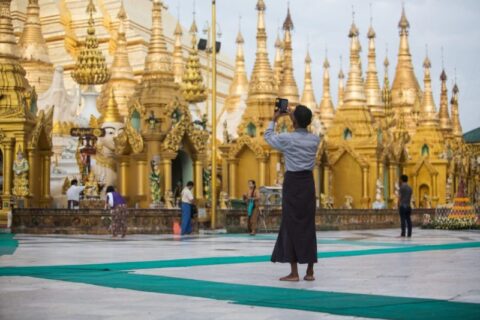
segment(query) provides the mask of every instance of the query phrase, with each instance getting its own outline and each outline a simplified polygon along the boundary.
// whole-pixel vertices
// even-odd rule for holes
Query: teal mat
[[[18,241],[14,239],[14,234],[0,233],[0,256],[5,255],[10,255],[14,253],[18,246]]]
[[[441,300],[346,293],[248,285],[234,284],[160,276],[134,274],[123,271],[78,269],[31,275],[40,278],[80,283],[112,288],[119,288],[140,291],[220,300],[241,305],[287,309],[325,313],[348,316],[399,320],[404,319],[414,320],[427,319],[448,319],[477,320],[480,313],[480,304],[450,302]]]

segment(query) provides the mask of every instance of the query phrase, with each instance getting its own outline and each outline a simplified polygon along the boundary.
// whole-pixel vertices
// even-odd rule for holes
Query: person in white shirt
[[[78,182],[76,178],[71,181],[71,185],[69,188],[66,193],[67,197],[68,209],[78,209],[79,207],[80,194],[85,188],[85,186],[78,186]]]
[[[182,214],[181,225],[181,234],[183,235],[192,233],[191,221],[193,210],[193,205],[194,199],[192,191],[194,185],[192,181],[189,181],[186,186],[181,193],[181,210]]]

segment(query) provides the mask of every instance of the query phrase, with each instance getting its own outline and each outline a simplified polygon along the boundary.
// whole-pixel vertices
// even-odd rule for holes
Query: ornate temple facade
[[[89,0],[18,0],[14,2],[2,1],[0,61],[4,78],[15,80],[15,89],[3,82],[0,86],[10,100],[0,99],[0,149],[3,209],[19,198],[24,206],[47,206],[51,204],[50,173],[54,175],[56,193],[60,192],[59,184],[66,175],[80,175],[82,166],[75,140],[68,135],[71,127],[85,125],[104,130],[108,135],[100,138],[91,171],[106,183],[116,185],[132,206],[147,207],[170,201],[177,182],[195,181],[195,197],[202,203],[208,198],[208,183],[214,173],[219,179],[223,197],[240,198],[247,188],[247,180],[255,180],[258,186],[282,186],[284,163],[281,153],[269,147],[262,137],[272,117],[272,110],[277,96],[307,105],[314,113],[311,131],[323,137],[318,152],[314,175],[319,207],[371,208],[374,200],[390,208],[395,207],[400,174],[407,174],[414,191],[414,207],[434,207],[449,204],[461,180],[465,180],[472,198],[480,188],[480,181],[474,176],[480,167],[477,147],[465,143],[459,118],[459,87],[455,84],[449,101],[445,70],[440,76],[441,86],[439,109],[434,103],[430,60],[425,57],[422,86],[415,76],[408,40],[410,24],[403,9],[398,26],[400,39],[395,73],[391,86],[388,76],[389,60],[384,61],[385,72],[382,85],[377,67],[376,34],[372,24],[367,31],[368,64],[363,73],[360,56],[363,42],[359,28],[353,21],[348,34],[350,43],[348,71],[339,70],[338,100],[335,105],[331,95],[329,62],[326,56],[323,65],[323,91],[318,105],[313,90],[310,52],[306,54],[303,91],[301,95],[294,74],[292,41],[294,21],[289,9],[283,24],[283,35],[277,35],[272,65],[269,58],[265,17],[267,6],[264,0],[257,0],[257,25],[255,63],[249,79],[245,67],[244,39],[240,30],[236,39],[237,51],[234,64],[220,53],[218,64],[218,133],[217,168],[210,168],[209,133],[209,56],[197,49],[198,29],[194,18],[190,29],[185,29],[169,14],[162,0],[119,1]],[[283,120],[276,126],[279,133],[292,130],[291,122]],[[97,66],[91,68],[87,60],[94,55]],[[80,101],[80,95],[92,97],[89,103]],[[80,170],[70,170],[76,161]],[[145,19],[145,12],[152,13],[151,19]],[[55,162],[51,169],[52,149]],[[5,221],[5,209],[0,222]]]

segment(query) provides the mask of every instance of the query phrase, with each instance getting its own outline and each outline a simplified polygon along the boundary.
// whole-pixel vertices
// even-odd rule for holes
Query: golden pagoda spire
[[[455,138],[460,138],[460,140],[463,136],[463,132],[459,117],[459,105],[458,96],[459,90],[456,81],[453,87],[451,102],[451,109],[452,129],[452,133]]]
[[[367,35],[368,40],[369,38],[368,62],[367,73],[366,71],[365,92],[367,105],[375,119],[382,119],[385,115],[385,111],[384,104],[382,100],[382,95],[378,79],[378,75],[376,65],[376,56],[375,39],[376,35],[372,25],[371,23]]]
[[[392,105],[396,113],[403,112],[406,116],[406,121],[410,132],[415,129],[415,121],[412,121],[412,115],[416,112],[415,108],[420,102],[422,93],[417,79],[415,76],[412,61],[412,59],[409,48],[408,37],[410,25],[406,17],[405,8],[402,8],[402,14],[398,26],[400,30],[400,41],[397,64],[391,92],[392,92]]]
[[[329,70],[330,64],[326,55],[323,66],[324,70],[323,79],[323,92],[321,101],[318,108],[320,120],[324,125],[327,130],[329,128],[334,117],[335,112],[333,103],[331,98],[330,91],[330,79]],[[344,81],[339,81],[342,82]]]
[[[423,65],[424,69],[424,90],[421,107],[419,121],[419,125],[424,126],[433,126],[438,127],[439,122],[433,97],[431,83],[431,78],[430,73],[431,63],[427,55],[425,58]]]
[[[248,91],[248,80],[246,71],[245,67],[244,44],[244,39],[241,32],[240,27],[236,39],[237,49],[235,67],[234,76],[229,88],[229,94],[225,101],[225,105],[226,111],[230,113],[234,112],[240,101],[241,96],[245,95]]]
[[[26,19],[22,33],[19,40],[20,53],[22,65],[27,73],[26,77],[29,82],[30,86],[34,86],[38,95],[49,89],[53,77],[53,65],[50,60],[46,43],[42,33],[40,18],[40,8],[37,0],[29,0],[26,15]]]
[[[180,84],[181,83],[184,72],[183,47],[182,49],[182,38],[183,32],[178,18],[177,23],[174,32],[175,41],[173,53],[173,67],[175,82]]]
[[[73,79],[79,84],[84,85],[104,84],[110,79],[110,73],[106,65],[105,58],[98,46],[98,40],[95,33],[93,14],[96,10],[92,0],[89,0],[87,7],[87,12],[89,15],[87,34],[85,42],[85,46],[80,52],[73,71],[72,74]]]
[[[338,95],[337,93],[338,98],[338,102],[337,109],[341,107],[343,105],[344,101],[344,80],[345,76],[342,69],[342,56],[340,56],[340,69],[338,75]]]
[[[278,31],[277,33],[277,37],[275,43],[275,48],[274,71],[275,83],[278,90],[278,86],[279,88],[282,79],[283,73],[283,63],[284,59],[283,52],[283,43],[281,39],[280,40],[280,35]]]
[[[191,39],[192,46],[190,52],[182,80],[181,89],[185,100],[191,103],[197,103],[202,102],[206,100],[207,96],[205,85],[203,82],[203,78],[201,74],[201,68],[200,61],[198,56],[197,39],[196,35],[198,30],[195,20],[195,13],[194,18],[190,29]]]
[[[103,111],[101,116],[99,120],[99,123],[123,123],[124,121],[119,111],[115,96],[114,89],[113,87],[110,87],[109,94],[108,102],[106,107]]]
[[[385,106],[385,115],[388,119],[389,118],[393,117],[393,111],[391,105],[391,94],[388,70],[389,67],[388,52],[385,57],[383,65],[384,65],[384,78],[382,92],[382,100]]]
[[[150,42],[148,48],[148,52],[145,61],[143,80],[154,79],[163,79],[169,82],[174,80],[171,52],[168,52],[163,30],[162,13],[162,9],[165,7],[162,0],[153,0],[152,13],[152,25]]]
[[[110,88],[113,87],[115,92],[116,100],[120,113],[124,117],[128,115],[128,101],[135,91],[135,87],[137,83],[135,79],[133,70],[129,60],[125,27],[127,17],[122,0],[120,9],[117,15],[119,22],[117,41],[113,61],[110,69],[111,73],[111,77],[107,85],[102,90],[100,101],[100,113],[107,106],[110,94]]]
[[[0,67],[2,71],[2,81],[0,81],[0,90],[2,97],[0,100],[0,119],[3,117],[10,117],[25,118],[30,116],[29,108],[25,105],[25,101],[27,94],[26,92],[29,85],[25,77],[25,71],[19,62],[20,58],[19,51],[13,31],[12,19],[10,10],[11,0],[2,0],[0,3]]]
[[[307,50],[307,54],[305,60],[305,68],[304,83],[304,87],[301,100],[301,104],[306,106],[308,107],[313,111],[315,110],[316,106],[316,101],[313,87],[312,83],[311,68],[311,63],[312,61],[309,52],[309,50]]]
[[[256,8],[258,12],[257,31],[257,49],[255,62],[249,85],[249,100],[256,98],[265,98],[274,100],[276,96],[274,75],[268,59],[267,42],[267,37],[265,23],[265,14],[266,6],[263,0],[258,0],[257,3]]]
[[[444,134],[447,139],[451,134],[452,132],[452,122],[449,115],[448,106],[448,92],[446,82],[447,76],[443,68],[440,76],[441,84],[440,106],[439,111],[440,128]]]
[[[342,107],[355,108],[359,107],[364,109],[366,106],[366,102],[365,91],[362,79],[361,72],[360,58],[361,46],[358,37],[360,32],[353,21],[348,35],[351,39],[350,54],[350,70],[349,70],[347,82],[345,90],[344,102]]]
[[[297,104],[299,101],[299,97],[298,88],[294,76],[292,57],[292,45],[291,30],[293,30],[293,23],[290,12],[290,8],[288,8],[287,15],[283,25],[284,35],[284,51],[283,72],[282,79],[279,86],[279,96],[283,98],[287,99],[293,104]]]

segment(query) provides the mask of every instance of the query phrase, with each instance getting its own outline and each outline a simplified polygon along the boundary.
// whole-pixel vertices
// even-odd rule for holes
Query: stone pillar
[[[50,191],[50,180],[51,156],[52,152],[48,151],[44,153],[42,153],[43,163],[43,182],[42,180],[43,188],[43,201],[42,201],[45,206],[48,206],[51,200]]]
[[[237,196],[236,193],[236,171],[238,163],[238,161],[234,159],[229,159],[229,194],[231,198],[235,198]]]
[[[396,197],[395,194],[395,184],[400,182],[396,178],[396,167],[394,164],[390,164],[389,168],[389,172],[390,190],[390,198],[393,199]]]
[[[277,178],[277,164],[280,164],[281,157],[281,153],[280,152],[276,150],[272,150],[270,153],[270,170],[269,174],[270,178],[268,183],[271,185],[275,185]]]
[[[196,159],[195,161],[194,159],[194,191],[196,200],[203,200],[204,196],[203,191],[203,165],[201,160],[200,159]],[[216,174],[212,172],[212,177],[210,178],[217,178],[213,175]]]
[[[434,208],[437,206],[439,198],[438,195],[438,188],[437,184],[438,180],[438,173],[434,173],[433,177],[433,181],[432,192],[433,193],[432,198],[432,207]]]
[[[368,167],[363,167],[362,170],[362,199],[361,204],[362,202],[362,208],[367,209],[368,209],[369,205],[368,186],[368,174],[369,172]]]
[[[13,187],[12,182],[13,153],[13,149],[14,139],[8,139],[4,142],[4,146],[3,151],[4,151],[3,174],[3,196],[10,196],[12,187]]]
[[[128,181],[127,181],[129,165],[129,158],[127,157],[120,157],[119,161],[118,184],[118,191],[123,197],[127,197],[129,193],[128,186]],[[142,183],[144,183],[140,180],[136,180],[141,182]]]
[[[266,165],[267,159],[265,158],[260,158],[259,160],[258,158],[259,164],[259,177],[258,186],[265,186],[266,184]]]
[[[172,160],[170,159],[162,159],[161,162],[163,167],[164,179],[164,186],[162,192],[165,192],[172,189]]]
[[[137,180],[139,183],[137,186],[137,196],[142,197],[146,196],[147,192],[145,186],[145,181],[148,181],[147,167],[148,163],[146,160],[142,159],[137,159],[136,162],[137,175]]]
[[[33,148],[28,148],[28,153],[27,151],[26,157],[28,157],[29,167],[29,196],[31,200],[30,206],[31,205],[36,204],[36,203],[38,199],[35,198],[37,194],[38,188],[36,183],[35,180],[37,177],[37,171],[38,165],[35,160],[35,156],[34,152],[35,152]]]
[[[324,188],[325,188],[324,192],[325,196],[329,197],[330,196],[334,196],[330,194],[330,174],[331,174],[330,169],[328,166],[325,166],[324,169],[324,176],[323,174],[324,182]]]

